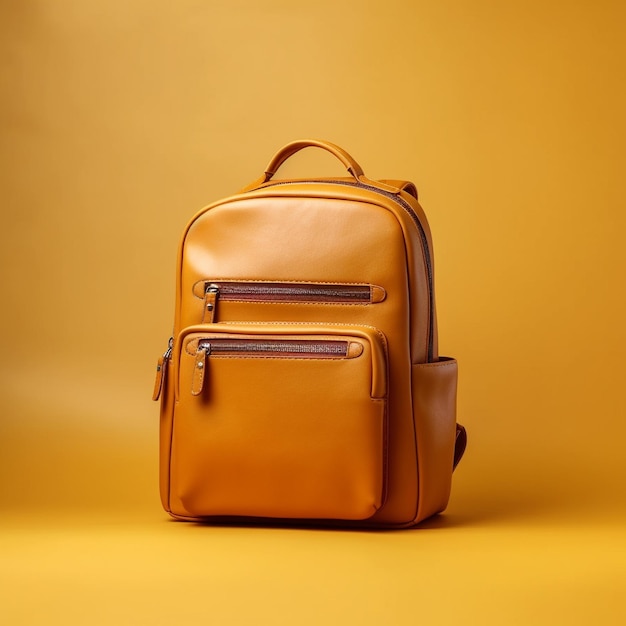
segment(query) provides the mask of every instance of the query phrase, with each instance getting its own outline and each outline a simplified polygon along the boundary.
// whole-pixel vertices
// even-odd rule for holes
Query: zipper
[[[194,368],[192,376],[192,395],[199,396],[202,392],[210,357],[253,358],[327,359],[349,359],[362,355],[363,347],[361,343],[355,341],[337,340],[305,340],[283,339],[217,338],[199,339],[195,355]]]
[[[214,281],[206,280],[200,283],[204,288],[204,300],[203,323],[213,323],[215,319],[218,301],[258,302],[263,303],[304,303],[337,304],[371,304],[381,302],[385,299],[386,293],[383,288],[375,285],[361,284],[294,283],[276,282]]]
[[[221,300],[284,302],[372,303],[381,302],[386,295],[383,288],[374,285],[364,284],[353,285],[349,284],[301,283],[265,282],[216,281],[204,281],[205,293],[217,291]]]
[[[155,402],[160,398],[163,389],[167,374],[167,370],[173,349],[173,337],[170,337],[168,341],[168,345],[164,354],[157,361],[155,382],[153,392],[152,398]]]
[[[204,350],[209,355],[238,356],[244,355],[259,356],[269,356],[307,358],[348,358],[349,341],[318,340],[290,340],[274,339],[270,340],[256,339],[231,339],[219,338],[217,339],[203,340],[199,342],[198,350]]]
[[[424,228],[417,215],[409,203],[400,197],[394,194],[366,184],[358,182],[331,180],[311,180],[307,181],[279,181],[265,185],[261,188],[284,185],[297,184],[329,184],[361,188],[372,191],[390,199],[403,208],[410,217],[417,227],[425,254],[428,286],[429,308],[428,351],[428,362],[432,362],[433,358],[433,345],[434,341],[433,332],[434,297],[432,261],[427,237]]]

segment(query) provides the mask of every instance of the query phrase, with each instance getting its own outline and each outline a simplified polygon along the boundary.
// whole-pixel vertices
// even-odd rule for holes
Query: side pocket
[[[458,368],[456,360],[448,357],[440,357],[439,361],[430,363],[414,364],[412,370],[412,396],[418,458],[419,486],[419,500],[418,513],[415,521],[418,522],[445,509],[449,499],[453,467],[456,430],[456,403]]]

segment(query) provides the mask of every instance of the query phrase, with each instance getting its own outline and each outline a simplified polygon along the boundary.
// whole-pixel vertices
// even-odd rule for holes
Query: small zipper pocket
[[[232,338],[228,339],[220,338],[214,338],[199,341],[197,350],[204,350],[207,355],[220,356],[235,356],[289,358],[353,358],[361,354],[363,350],[362,345],[357,342],[309,339],[305,340],[270,339]]]
[[[192,382],[192,395],[200,395],[203,390],[205,378],[209,363],[209,358],[263,358],[286,359],[342,359],[355,358],[361,355],[363,351],[362,343],[355,341],[323,339],[298,339],[235,337],[224,338],[215,336],[208,338],[193,339],[187,343],[185,348],[188,353],[195,352],[195,361]]]
[[[292,304],[370,305],[384,301],[386,297],[385,288],[370,284],[357,284],[249,281],[228,281],[204,279],[196,282],[192,288],[195,296],[204,300],[204,323],[212,323],[215,319],[215,312],[219,301],[243,302],[273,304],[281,303]]]
[[[237,325],[216,324],[195,326],[184,330],[175,345],[173,363],[177,392],[172,443],[170,500],[173,513],[186,517],[241,516],[288,518],[364,519],[374,514],[384,503],[386,478],[386,428],[387,364],[384,338],[373,328],[361,327],[261,324]]]

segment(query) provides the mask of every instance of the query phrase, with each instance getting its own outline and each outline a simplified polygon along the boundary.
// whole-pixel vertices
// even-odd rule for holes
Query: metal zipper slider
[[[192,395],[197,396],[201,395],[203,390],[207,366],[208,366],[208,357],[211,352],[211,346],[209,343],[200,345],[197,351],[194,363],[194,367],[192,375],[192,387],[191,391]]]
[[[203,323],[213,323],[215,318],[217,303],[219,296],[219,286],[214,284],[209,284],[206,288],[205,292],[203,316]]]
[[[152,397],[153,401],[157,401],[160,397],[165,383],[167,370],[173,347],[173,337],[170,337],[166,351],[158,360],[156,370],[156,374],[154,388]]]

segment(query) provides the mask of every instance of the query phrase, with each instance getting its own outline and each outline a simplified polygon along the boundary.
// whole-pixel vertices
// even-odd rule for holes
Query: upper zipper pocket
[[[368,284],[355,284],[298,282],[228,281],[204,279],[196,282],[193,287],[194,296],[204,298],[209,291],[215,293],[220,300],[229,301],[271,303],[312,303],[345,304],[371,304],[381,302],[386,298],[386,291],[380,286]]]
[[[216,319],[216,311],[219,301],[270,304],[305,304],[366,305],[382,302],[386,296],[385,290],[377,285],[367,284],[318,283],[300,282],[232,281],[204,279],[196,282],[193,287],[194,295],[204,300],[202,323],[213,323]]]
[[[180,362],[189,359],[193,364],[187,375],[191,384],[193,396],[202,393],[210,360],[216,358],[221,362],[232,359],[258,360],[269,359],[275,362],[285,359],[308,361],[322,360],[327,362],[352,361],[367,357],[371,360],[371,398],[381,398],[386,396],[387,385],[385,340],[381,333],[367,326],[279,324],[239,324],[235,325],[205,324],[188,327],[181,332],[173,351],[175,375],[178,380],[175,393],[177,400],[180,396]]]
[[[205,377],[209,362],[209,357],[243,358],[304,359],[355,359],[363,353],[363,345],[358,341],[306,338],[293,339],[246,337],[208,337],[189,341],[184,349],[190,354],[195,354],[195,359],[192,383],[192,395],[200,395],[203,390]]]
[[[321,340],[252,339],[248,338],[213,338],[200,341],[197,350],[204,350],[208,355],[237,356],[252,356],[261,357],[270,356],[278,358],[353,358],[359,355],[363,350],[361,344],[356,342]]]

